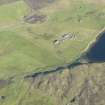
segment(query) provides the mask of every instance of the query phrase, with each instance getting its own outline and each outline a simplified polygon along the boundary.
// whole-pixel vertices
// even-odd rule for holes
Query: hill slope
[[[87,65],[81,65],[75,68],[65,70],[62,66],[72,63],[76,59],[80,57],[84,50],[87,46],[98,34],[105,26],[105,12],[104,1],[98,2],[98,0],[59,0],[55,1],[46,0],[45,2],[40,0],[24,0],[15,1],[11,0],[7,2],[4,0],[2,0],[0,4],[0,65],[0,105],[61,105],[87,105],[86,101],[92,101],[89,99],[87,99],[86,94],[87,88],[82,90],[82,88],[88,87],[89,84],[89,94],[93,97],[95,93],[95,95],[99,98],[92,100],[93,105],[97,105],[95,100],[100,100],[99,103],[103,102],[103,97],[100,96],[102,90],[98,92],[99,90],[93,91],[95,87],[100,88],[104,88],[103,78],[104,70],[104,64],[97,64]],[[97,78],[95,77],[99,74],[103,76]],[[102,78],[102,84],[95,86],[100,83]],[[35,8],[35,3],[39,4]],[[33,3],[33,6],[29,5],[31,4]],[[54,69],[57,72],[53,72]],[[97,70],[100,69],[100,72]],[[90,94],[90,90],[92,93]],[[104,97],[104,91],[103,94]]]

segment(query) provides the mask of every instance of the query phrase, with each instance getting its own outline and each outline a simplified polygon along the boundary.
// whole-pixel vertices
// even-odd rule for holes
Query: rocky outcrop
[[[32,85],[30,89],[30,94],[34,92],[34,91],[38,89],[39,90],[44,94],[48,94],[46,95],[53,97],[57,97],[55,98],[57,105],[104,105],[105,103],[104,99],[105,95],[105,90],[104,92],[105,86],[105,79],[104,74],[105,76],[105,71],[103,67],[105,66],[104,62],[103,64],[92,64],[86,65],[88,64],[81,65],[75,68],[69,69],[64,69],[63,71],[47,74],[49,75],[38,75],[37,77],[29,76],[31,77],[26,77],[25,80],[30,83],[31,81]]]

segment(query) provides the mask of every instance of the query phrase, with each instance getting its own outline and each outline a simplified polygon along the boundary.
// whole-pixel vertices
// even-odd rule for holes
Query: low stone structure
[[[70,40],[68,39],[74,40],[76,37],[76,35],[72,33],[66,33],[62,35],[61,36],[61,37],[53,41],[53,44],[56,45],[63,43],[65,40]]]

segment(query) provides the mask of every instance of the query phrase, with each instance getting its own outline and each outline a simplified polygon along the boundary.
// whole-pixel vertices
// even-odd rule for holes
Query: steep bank
[[[44,96],[52,97],[52,99],[55,103],[51,104],[54,105],[97,105],[101,104],[103,105],[105,104],[104,99],[105,94],[104,90],[105,86],[104,84],[105,79],[104,77],[105,73],[104,66],[105,68],[105,63],[101,63],[103,64],[97,64],[81,65],[77,67],[73,68],[69,70],[70,69],[64,69],[63,71],[59,72],[52,73],[47,75],[40,75],[36,77],[29,77],[25,78],[25,81],[28,83],[32,83],[29,90],[27,95],[22,103],[22,105],[25,105],[26,103],[25,99],[26,101],[29,97],[29,101],[30,100],[32,96],[33,97],[35,93],[33,93],[37,90],[41,92],[41,94],[46,95]],[[30,102],[34,103],[35,101],[33,100]],[[38,105],[40,105],[39,103]]]

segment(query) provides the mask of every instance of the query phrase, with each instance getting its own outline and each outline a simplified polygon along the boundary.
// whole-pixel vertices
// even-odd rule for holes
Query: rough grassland
[[[38,14],[43,14],[47,16],[47,20],[46,21],[42,23],[30,24],[24,22],[23,19],[24,16],[29,14],[30,10],[30,8],[22,1],[15,2],[10,4],[2,5],[0,7],[0,73],[0,78],[7,79],[12,76],[15,77],[15,83],[0,90],[0,96],[4,95],[8,98],[4,101],[0,101],[0,105],[34,105],[34,103],[29,104],[24,104],[18,103],[23,100],[24,95],[28,88],[27,84],[23,81],[23,76],[28,73],[35,72],[37,72],[41,70],[45,70],[51,67],[59,66],[71,62],[79,56],[88,44],[89,42],[95,38],[97,34],[105,25],[105,7],[102,5],[92,4],[87,2],[83,2],[83,0],[58,0],[57,2],[42,9],[39,11],[34,12]],[[60,37],[62,35],[69,32],[73,33],[78,37],[74,40],[68,40],[57,46],[53,45],[53,41]],[[32,97],[32,101],[35,97],[37,105],[42,105],[44,102],[44,105],[54,105],[51,103],[53,103],[51,99],[47,97],[43,98],[44,97],[40,92],[36,90],[36,94]],[[38,103],[40,99],[42,103]],[[40,96],[38,99],[37,95],[37,93],[39,97]]]
[[[103,27],[105,23],[104,22],[104,11],[105,11],[103,7],[98,7],[94,5],[81,2],[72,2],[72,1],[68,4],[69,1],[67,0],[65,2],[62,0],[62,2],[54,5],[54,4],[45,8],[39,11],[46,15],[47,13],[48,19],[43,23],[38,23],[33,25],[29,24],[23,22],[23,16],[26,15],[26,11],[29,10],[25,3],[21,1],[6,5],[2,5],[0,8],[1,13],[0,16],[1,26],[0,30],[1,50],[1,55],[2,55],[0,59],[2,59],[0,62],[2,66],[0,68],[1,70],[9,72],[9,70],[14,71],[25,71],[35,70],[35,68],[60,65],[71,62],[73,60],[78,56],[79,56],[82,51],[87,45],[90,40],[95,37],[96,33]],[[65,42],[60,45],[56,46],[53,45],[53,41],[63,34],[68,32],[75,33],[78,37],[74,40],[70,40]],[[63,1],[65,5],[62,8]]]

